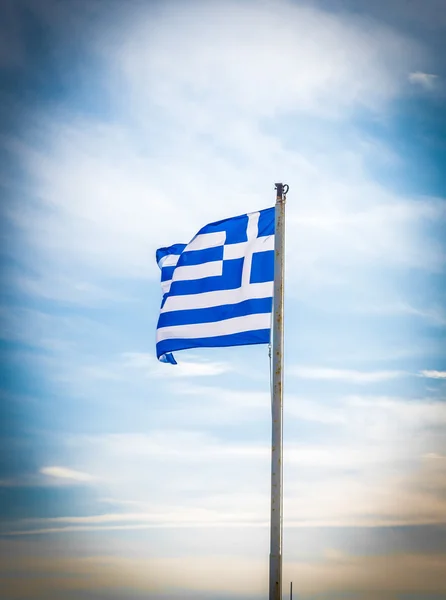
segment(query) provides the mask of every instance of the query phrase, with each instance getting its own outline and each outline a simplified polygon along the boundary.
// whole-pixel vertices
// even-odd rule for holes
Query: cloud
[[[283,2],[272,8],[269,3],[230,3],[230,8],[196,2],[188,9],[168,2],[159,13],[146,8],[118,28],[97,33],[89,50],[104,63],[106,102],[112,107],[109,119],[83,116],[66,104],[50,118],[35,114],[33,133],[27,140],[9,140],[8,149],[18,158],[27,174],[28,190],[34,190],[39,202],[19,202],[8,214],[34,250],[36,276],[31,280],[18,277],[18,284],[34,295],[68,297],[87,304],[107,297],[107,290],[95,288],[94,272],[104,278],[159,278],[153,255],[157,246],[190,239],[204,223],[271,204],[275,177],[292,175],[288,221],[290,229],[299,228],[299,236],[289,236],[290,294],[302,277],[308,284],[333,279],[333,264],[347,266],[374,263],[438,270],[445,261],[437,246],[421,235],[420,222],[437,218],[440,208],[433,200],[415,201],[394,195],[369,178],[367,164],[387,153],[360,137],[350,118],[358,108],[378,112],[403,92],[408,71],[423,53],[413,41],[377,23]],[[299,143],[289,145],[281,118],[290,117],[299,133]],[[316,141],[321,138],[308,116],[319,119],[324,128],[323,147]],[[123,86],[129,90],[128,113],[119,105]],[[265,47],[273,22],[281,35]],[[293,192],[312,202],[292,203]],[[55,286],[48,272],[55,273],[62,283]],[[194,17],[195,9],[200,11],[200,26]],[[276,129],[265,118],[277,120]],[[96,72],[88,75],[97,83]]]
[[[40,468],[40,473],[46,476],[64,481],[67,480],[71,482],[80,482],[78,483],[89,482],[95,479],[87,473],[59,466],[48,466]]]
[[[247,427],[264,422],[269,416],[271,400],[270,393],[264,389],[256,390],[240,389],[214,385],[193,385],[181,377],[181,381],[171,381],[166,385],[164,393],[170,397],[169,405],[164,407],[163,414],[163,422],[167,428],[173,424],[181,424],[183,428],[199,429],[205,431],[215,428],[227,428],[235,425]]]
[[[318,527],[386,527],[425,525],[443,523],[443,517],[446,506],[446,463],[443,456],[434,454],[422,457],[414,471],[406,473],[401,470],[379,478],[358,473],[351,475],[347,471],[336,477],[326,470],[324,480],[302,480],[305,475],[304,467],[309,464],[315,465],[314,456],[322,452],[316,449],[310,451],[290,448],[285,454],[287,471],[294,466],[301,472],[301,479],[287,477],[285,508],[287,528]],[[253,488],[249,491],[233,490],[224,493],[215,491],[211,481],[197,499],[191,501],[174,495],[162,502],[110,498],[107,502],[122,510],[118,512],[48,518],[28,519],[10,523],[7,535],[37,535],[43,533],[70,533],[74,531],[98,531],[185,527],[199,528],[244,527],[264,528],[268,526],[268,494],[266,489],[260,493]],[[322,464],[336,463],[355,467],[355,460],[347,448],[340,448],[340,456],[336,459],[331,451],[326,453]],[[370,469],[374,460],[372,451],[366,464],[361,457],[363,466]],[[313,455],[309,463],[305,453]],[[344,503],[347,495],[350,503]],[[260,456],[252,457],[257,460]]]
[[[319,114],[337,114],[354,105],[376,106],[400,93],[405,76],[405,67],[412,62],[408,53],[409,49],[420,56],[422,51],[414,42],[376,22],[366,21],[344,13],[341,17],[312,7],[280,2],[273,6],[265,2],[255,6],[249,3],[230,2],[224,6],[193,1],[190,10],[178,10],[178,5],[167,4],[158,24],[143,14],[124,44],[107,44],[106,50],[114,56],[137,97],[155,98],[177,116],[184,117],[185,110],[194,117],[193,126],[215,127],[217,114],[211,115],[206,109],[210,104],[216,108],[220,117],[235,106],[246,117],[272,116],[278,111],[302,110]],[[281,32],[273,44],[264,46],[271,27]],[[195,18],[197,9],[206,27],[202,28]],[[205,111],[201,117],[197,110],[199,104]],[[183,60],[181,66],[175,60],[181,54]],[[272,80],[280,81],[280,85],[271,85]],[[187,101],[182,109],[179,101]]]
[[[416,72],[410,73],[409,78],[410,83],[417,85],[427,90],[433,90],[438,79],[438,75],[418,71]]]
[[[380,304],[369,304],[365,303],[355,308],[359,312],[371,314],[381,314],[386,315],[388,314],[417,316],[440,327],[446,325],[446,314],[444,308],[441,306],[414,306],[409,303],[404,301],[397,300],[393,302]]]
[[[361,395],[309,401],[287,394],[285,407],[287,427],[284,463],[286,479],[285,514],[288,531],[301,528],[354,527],[380,528],[438,524],[443,522],[446,508],[446,468],[443,426],[446,422],[445,402]],[[225,422],[230,422],[233,439],[225,439],[221,427],[214,435],[191,429],[160,429],[147,433],[126,433],[91,436],[64,436],[71,453],[75,453],[82,472],[54,466],[46,469],[46,476],[64,477],[89,473],[113,496],[106,501],[114,508],[103,510],[103,501],[88,514],[10,522],[6,529],[7,536],[68,535],[82,532],[86,533],[146,531],[192,528],[199,530],[219,529],[223,538],[225,529],[238,530],[245,528],[268,530],[270,449],[263,424],[257,434],[243,426],[241,437],[237,438],[238,411]],[[323,443],[316,440],[304,441],[305,427],[296,428],[293,419],[323,423]],[[213,405],[212,388],[187,385],[183,399],[203,397],[209,405]],[[265,415],[269,413],[269,395],[245,394],[249,406]],[[221,391],[221,398],[229,397],[228,406],[222,414],[231,414],[230,406],[240,405],[245,393]],[[182,418],[181,425],[201,426],[195,418],[195,406],[186,406],[192,414],[189,422]],[[141,472],[151,472],[151,478],[141,478]],[[341,436],[333,439],[333,431]]]
[[[446,371],[430,370],[424,370],[420,372],[420,376],[423,377],[431,379],[440,379],[438,380],[446,379]]]
[[[72,591],[86,598],[100,590],[109,595],[115,590],[132,589],[134,594],[145,594],[156,600],[161,600],[166,594],[162,592],[166,581],[170,582],[169,598],[176,600],[190,595],[211,597],[212,592],[224,597],[231,595],[238,597],[260,597],[266,593],[268,580],[267,561],[259,555],[254,558],[226,555],[198,554],[191,557],[151,557],[139,556],[128,558],[111,553],[92,557],[24,556],[13,568],[27,573],[27,577],[18,577],[15,581],[8,578],[6,590],[9,597],[58,598],[61,592],[67,596]],[[446,558],[444,554],[428,555],[397,553],[391,558],[392,569],[388,568],[389,560],[387,556],[360,556],[348,554],[335,549],[327,549],[324,559],[317,561],[299,560],[287,561],[284,566],[284,581],[295,580],[299,574],[299,596],[304,600],[315,598],[317,594],[334,594],[351,598],[356,594],[358,600],[376,598],[377,594],[384,600],[391,600],[405,592],[418,593],[423,597],[443,591],[446,587]],[[12,567],[9,560],[3,565],[2,570]]]
[[[429,453],[423,456],[423,458],[427,460],[442,460],[442,461],[446,460],[446,455],[442,455],[437,453]]]
[[[55,351],[62,354],[62,349],[66,352],[74,349],[77,343],[81,340],[84,347],[98,340],[107,345],[111,343],[113,336],[113,331],[98,320],[79,314],[61,314],[47,310],[40,310],[36,308],[27,308],[16,306],[0,306],[0,319],[2,323],[1,335],[2,339]]]
[[[372,396],[348,396],[346,399],[346,405],[352,408],[356,408],[370,414],[372,411],[377,415],[381,415],[382,425],[386,422],[393,422],[395,429],[400,428],[403,435],[409,435],[413,429],[417,429],[421,431],[426,428],[428,429],[440,425],[446,424],[446,405],[442,399],[409,399],[370,395]]]
[[[297,398],[286,396],[287,436],[284,461],[287,481],[287,513],[290,524],[314,526],[325,524],[375,526],[389,524],[413,524],[438,522],[446,507],[441,497],[446,471],[439,471],[444,461],[427,460],[426,455],[444,456],[443,426],[446,422],[445,405],[440,401],[429,402],[372,396],[352,396],[340,401],[303,403]],[[149,434],[120,434],[71,438],[70,447],[87,471],[101,476],[118,507],[135,515],[135,510],[141,511],[141,518],[124,516],[98,517],[98,522],[84,522],[83,526],[98,526],[101,519],[110,519],[109,526],[130,526],[129,519],[136,526],[169,527],[182,522],[201,527],[205,524],[218,527],[220,522],[264,525],[268,509],[268,491],[270,446],[265,438],[226,440],[221,425],[214,435],[192,430],[159,429]],[[322,444],[304,435],[305,427],[296,428],[294,419],[323,423],[324,440]],[[180,422],[195,427],[202,424],[194,407],[186,406],[193,416]],[[157,490],[153,491],[150,482],[140,478],[140,473],[149,471],[157,481]],[[252,400],[259,404],[258,413],[267,415],[269,411],[268,398],[262,409],[260,399],[253,396]],[[222,423],[230,423],[235,435],[237,431],[238,413]],[[212,396],[205,392],[202,397],[212,405]],[[345,494],[355,501],[345,504]],[[398,506],[391,504],[395,498],[401,499]],[[258,422],[251,417],[251,424]]]
[[[101,285],[88,281],[82,280],[78,280],[76,272],[72,277],[67,274],[63,277],[61,273],[57,277],[49,273],[45,273],[43,277],[34,277],[26,276],[21,273],[14,272],[9,274],[9,279],[20,292],[26,295],[41,299],[48,299],[76,305],[91,306],[98,306],[96,305],[136,302],[136,298],[132,297],[113,287],[109,284]],[[97,279],[97,273],[92,276]]]
[[[90,474],[65,467],[59,466],[47,466],[42,468],[37,472],[20,474],[10,478],[0,479],[0,487],[7,488],[33,488],[52,487],[67,484],[77,484],[91,482],[95,480]]]
[[[187,360],[183,360],[173,367],[160,363],[156,359],[153,354],[130,352],[122,354],[125,368],[139,370],[143,371],[149,377],[159,377],[164,378],[169,377],[201,377],[222,375],[233,370],[230,364],[223,362],[215,362],[205,359]],[[193,359],[193,354],[188,356]]]
[[[300,378],[305,379],[350,382],[348,383],[361,384],[376,383],[390,380],[402,377],[407,376],[407,373],[400,371],[375,371],[367,372],[363,371],[339,369],[319,367],[298,366],[289,368],[290,375]]]

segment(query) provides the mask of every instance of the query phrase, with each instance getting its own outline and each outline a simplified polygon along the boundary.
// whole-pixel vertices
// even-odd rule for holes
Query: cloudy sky
[[[0,433],[1,597],[10,600],[52,599],[255,600],[268,597],[270,414],[268,351],[265,346],[180,352],[177,367],[156,363],[154,341],[161,293],[155,249],[188,240],[206,223],[273,205],[275,181],[287,182],[286,316],[284,588],[300,600],[438,600],[446,597],[446,181],[443,169],[446,158],[446,8],[443,0],[191,0],[184,1],[0,0],[1,376]]]

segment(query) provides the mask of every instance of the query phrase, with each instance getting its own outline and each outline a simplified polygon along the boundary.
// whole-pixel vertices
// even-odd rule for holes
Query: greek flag
[[[163,296],[157,328],[156,355],[160,361],[176,364],[172,351],[201,347],[218,347],[270,343],[270,337],[274,271],[274,230],[275,208],[266,209],[220,221],[204,226],[188,244],[178,244],[157,250],[156,259],[161,271],[161,283]]]

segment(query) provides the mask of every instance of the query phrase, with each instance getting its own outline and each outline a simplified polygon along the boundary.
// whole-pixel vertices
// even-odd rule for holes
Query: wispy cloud
[[[423,458],[427,460],[431,460],[438,461],[436,460],[442,461],[446,461],[446,455],[439,454],[434,452],[432,452],[424,455]]]
[[[261,557],[235,557],[229,553],[224,555],[197,553],[192,557],[156,557],[138,556],[126,557],[113,553],[86,557],[68,556],[26,556],[12,562],[9,558],[2,566],[2,572],[14,566],[14,570],[26,573],[27,577],[7,578],[5,590],[10,598],[33,597],[49,599],[60,598],[60,594],[81,593],[86,598],[98,594],[99,589],[103,594],[111,594],[117,589],[132,589],[135,593],[161,599],[166,580],[170,582],[169,597],[175,600],[191,596],[210,595],[210,589],[221,596],[252,596],[261,597],[266,592],[267,570]],[[293,580],[299,572],[299,594],[302,600],[309,600],[316,597],[326,598],[335,595],[342,597],[347,589],[348,597],[360,600],[374,600],[378,588],[381,600],[392,600],[408,591],[419,590],[422,597],[433,596],[446,587],[446,555],[439,553],[426,555],[400,552],[392,556],[392,569],[388,568],[389,560],[387,556],[362,556],[327,548],[323,559],[315,563],[304,560],[289,560],[284,566],[284,580]]]
[[[438,80],[438,75],[434,74],[418,71],[410,73],[408,78],[411,83],[419,86],[427,90],[433,90]]]
[[[366,168],[370,153],[384,155],[352,133],[347,151],[344,144],[346,117],[359,106],[380,113],[388,102],[403,93],[408,70],[423,52],[415,42],[388,28],[345,15],[341,16],[308,7],[281,2],[273,11],[269,4],[230,3],[231,8],[200,6],[200,26],[191,16],[194,12],[167,4],[160,15],[145,11],[122,29],[96,36],[92,51],[100,54],[108,79],[108,100],[117,112],[114,120],[88,119],[66,111],[47,119],[38,117],[39,145],[12,144],[42,202],[39,210],[26,201],[9,215],[25,232],[28,240],[52,266],[50,271],[64,275],[68,268],[81,289],[73,289],[73,298],[87,303],[106,294],[84,279],[85,267],[104,276],[158,277],[155,261],[149,259],[157,246],[190,239],[202,224],[245,210],[256,210],[270,200],[265,194],[278,173],[294,173],[301,197],[311,197],[311,203],[289,204],[289,223],[299,227],[300,234],[289,238],[291,274],[288,289],[294,287],[294,278],[318,279],[319,268],[333,276],[332,262],[344,265],[381,262],[432,269],[443,263],[441,253],[418,232],[420,219],[434,219],[438,208],[432,200],[416,201],[394,195],[371,179]],[[264,116],[285,116],[294,111],[301,142],[298,150],[283,143],[281,128],[275,136],[264,128]],[[342,124],[342,144],[325,130],[323,152],[315,143],[319,136],[309,129],[307,114]],[[31,282],[20,281],[32,293],[69,295],[69,283],[62,291],[47,278],[48,268]],[[123,81],[128,88],[134,126],[120,119],[120,107],[112,102],[120,96]],[[143,150],[155,127],[155,112],[172,125],[157,137],[157,154]],[[272,23],[282,32],[263,60],[266,34]],[[206,202],[195,191],[210,189],[212,194]],[[269,83],[284,74],[277,89]],[[77,192],[77,182],[82,181],[82,199]],[[228,60],[236,52],[237,60]]]
[[[400,93],[406,66],[411,63],[407,50],[413,50],[412,59],[422,54],[421,48],[397,32],[373,23],[345,14],[341,17],[310,7],[283,2],[273,7],[266,3],[256,6],[237,2],[210,7],[198,2],[193,2],[200,9],[201,21],[208,26],[203,30],[193,17],[194,11],[179,11],[168,5],[164,14],[169,17],[169,27],[159,29],[153,21],[142,18],[124,46],[116,48],[115,37],[107,50],[118,56],[118,63],[139,93],[154,94],[165,102],[169,109],[179,111],[178,95],[183,99],[191,83],[203,101],[199,104],[205,108],[209,98],[215,102],[223,114],[234,106],[247,115],[261,116],[274,114],[277,110],[301,109],[319,114],[336,114],[357,103],[373,106]],[[264,37],[273,25],[281,30],[281,35],[265,54]],[[199,115],[196,111],[194,125],[216,125],[215,118],[210,122],[207,112],[198,121]],[[172,59],[181,52],[186,58],[188,68],[183,70]],[[282,90],[271,88],[270,80],[278,75],[284,86]],[[191,112],[198,107],[193,96],[188,98],[187,110]],[[228,56],[236,52],[238,60],[228,63]],[[225,107],[218,102],[218,96],[226,98]],[[144,72],[148,77],[140,79],[134,76]],[[247,44],[238,44],[243,34]],[[207,48],[206,58],[202,53],[203,46]],[[257,27],[245,27],[254,21]],[[157,55],[150,51],[159,48]]]
[[[415,306],[406,301],[398,300],[397,301],[380,304],[368,304],[366,303],[356,307],[356,311],[370,314],[411,315],[419,317],[439,326],[443,326],[446,325],[446,314],[445,309],[441,306]]]
[[[87,473],[60,466],[49,466],[40,468],[40,473],[48,477],[57,479],[65,481],[83,483],[92,481],[94,478]]]
[[[446,379],[446,371],[430,370],[424,370],[420,372],[420,376],[423,377],[430,379],[440,379],[438,380]]]
[[[78,278],[78,274],[74,273],[72,277],[59,273],[57,277],[48,272],[39,277],[26,276],[22,273],[12,272],[8,277],[20,292],[35,298],[58,301],[72,305],[89,306],[96,306],[105,304],[134,303],[139,299],[126,294],[115,285],[108,283],[102,284]],[[97,273],[91,275],[92,279],[97,279]]]
[[[62,485],[69,485],[84,484],[93,482],[96,478],[85,472],[79,471],[69,468],[61,466],[46,466],[41,468],[38,472],[32,472],[15,476],[10,478],[0,479],[0,487],[7,488],[35,488],[52,487]]]
[[[409,375],[402,371],[362,371],[343,369],[339,369],[320,367],[296,366],[289,369],[290,375],[300,378],[306,379],[348,382],[358,384],[363,384],[383,382]]]
[[[417,470],[409,473],[401,471],[379,478],[343,472],[336,477],[326,470],[324,480],[300,481],[296,478],[290,481],[286,501],[287,527],[379,527],[402,526],[441,523],[446,505],[446,463],[442,454],[430,453],[420,458]],[[260,493],[237,490],[216,493],[211,484],[199,499],[173,503],[171,499],[162,504],[130,500],[108,499],[108,502],[124,510],[117,512],[51,518],[22,520],[10,524],[8,535],[34,535],[44,533],[69,533],[75,531],[87,531],[185,527],[206,528],[225,527],[267,527],[268,495],[265,490]],[[357,461],[351,449],[340,448],[339,456],[330,451],[324,453],[317,449],[291,448],[286,453],[288,468],[295,466],[301,471],[307,465],[336,467],[349,465],[350,469],[363,465],[370,468],[375,460],[373,452]],[[351,502],[345,503],[346,494]],[[265,459],[268,454],[266,447]]]
[[[127,352],[122,355],[125,368],[140,370],[150,377],[160,377],[164,378],[169,377],[200,377],[215,376],[230,372],[234,368],[228,363],[211,361],[207,359],[200,359],[190,360],[191,356],[189,354],[189,359],[183,359],[174,367],[159,363],[153,353],[152,354],[131,352]]]
[[[0,318],[3,326],[1,332],[2,339],[51,350],[61,351],[73,350],[77,341],[81,340],[84,347],[93,341],[100,341],[105,344],[110,342],[113,332],[106,326],[98,321],[78,313],[69,315],[65,313],[58,314],[49,310],[40,310],[36,308],[24,308],[16,306],[0,306]]]

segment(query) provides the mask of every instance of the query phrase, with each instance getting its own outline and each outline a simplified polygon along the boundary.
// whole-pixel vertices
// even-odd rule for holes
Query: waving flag
[[[157,250],[156,258],[161,271],[161,281],[163,296],[157,328],[157,357],[163,362],[177,363],[171,353],[178,350],[202,347],[217,347],[269,343],[270,335],[274,272],[274,227],[275,207],[231,218],[207,225],[201,229],[189,244],[178,244]]]

